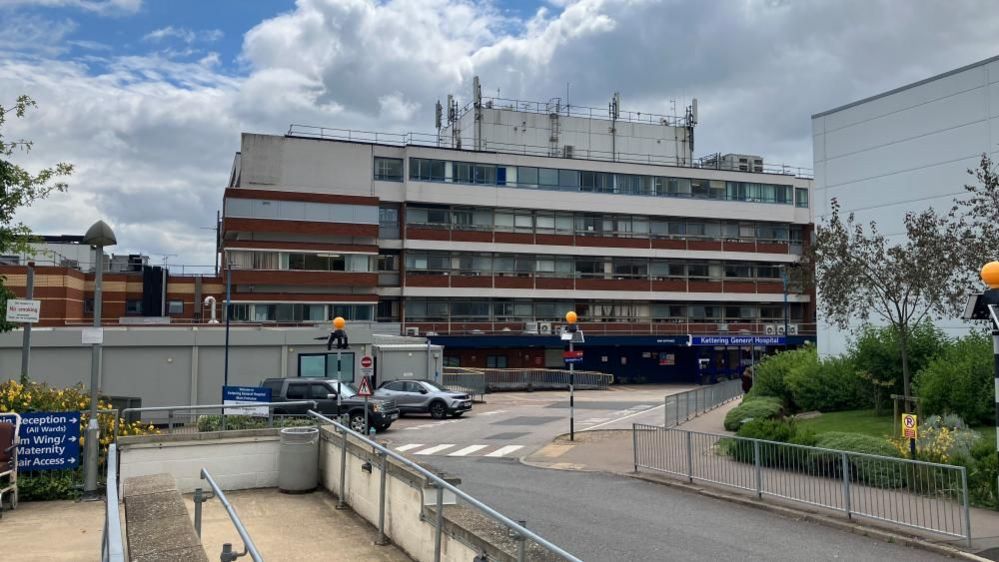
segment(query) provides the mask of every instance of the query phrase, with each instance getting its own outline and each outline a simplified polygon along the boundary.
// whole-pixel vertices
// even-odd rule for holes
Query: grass
[[[890,411],[885,415],[877,416],[873,409],[866,409],[824,413],[815,418],[804,420],[798,420],[797,425],[800,429],[811,429],[817,434],[829,432],[849,432],[887,438],[892,436],[892,416]],[[996,438],[996,428],[992,426],[981,426],[972,428],[980,434],[981,438],[994,443]]]

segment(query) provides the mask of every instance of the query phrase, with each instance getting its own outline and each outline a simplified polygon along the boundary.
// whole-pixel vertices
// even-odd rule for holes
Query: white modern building
[[[939,210],[948,209],[956,196],[964,194],[964,185],[973,180],[966,171],[977,167],[982,152],[996,157],[999,146],[999,61],[998,56],[812,116],[815,185],[813,206],[816,224],[821,224],[830,211],[830,200],[836,198],[844,213],[853,213],[860,223],[876,222],[883,233],[890,236],[904,235],[904,213],[932,207]],[[820,352],[834,354],[846,351],[848,333],[828,326],[819,318],[818,344]],[[935,323],[952,335],[964,333],[968,325],[957,319],[941,319]]]

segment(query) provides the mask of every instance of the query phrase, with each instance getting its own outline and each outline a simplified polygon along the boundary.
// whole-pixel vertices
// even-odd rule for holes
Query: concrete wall
[[[174,476],[180,493],[191,493],[197,488],[209,488],[200,477],[201,468],[206,468],[224,490],[276,487],[278,482],[278,457],[280,446],[278,429],[252,430],[190,434],[120,437],[120,458],[119,483],[133,477],[166,473]]]
[[[165,406],[220,403],[225,369],[225,332],[224,327],[117,327],[105,329],[99,385],[102,394],[114,397],[139,397],[143,406]],[[278,328],[242,327],[230,328],[229,385],[257,386],[264,377],[298,377],[299,354],[326,353],[327,327],[312,328]],[[91,346],[82,344],[81,328],[45,328],[32,331],[31,378],[57,386],[90,385]],[[20,373],[22,332],[0,333],[0,371],[10,378]],[[370,324],[352,323],[349,329],[351,347],[348,351],[354,354],[354,372],[344,373],[344,380],[359,380],[359,355],[375,352]],[[413,372],[425,377],[427,372],[426,350],[417,345],[412,351],[390,355],[393,370]]]
[[[930,207],[945,212],[964,191],[963,186],[972,180],[965,171],[976,167],[982,153],[989,153],[994,159],[999,152],[999,59],[995,58],[812,117],[815,182],[812,204],[818,224],[830,213],[830,200],[836,197],[844,214],[854,213],[859,223],[876,221],[882,233],[897,239],[905,234],[903,218],[908,211],[918,212]],[[821,353],[840,353],[846,349],[849,330],[843,331],[820,324],[817,344]],[[966,333],[968,324],[956,319],[942,319],[936,324],[952,335]],[[983,263],[994,256],[983,256]]]
[[[175,478],[180,493],[192,493],[197,487],[206,488],[200,477],[201,468],[207,468],[223,490],[276,487],[280,442],[277,428],[243,431],[120,437],[120,482],[138,476],[166,474]],[[435,527],[429,522],[435,518],[433,508],[424,507],[428,496],[437,493],[428,487],[425,476],[391,459],[386,465],[385,532],[392,542],[418,561],[434,560]],[[339,478],[342,438],[328,428],[322,428],[319,457],[321,485],[338,496],[342,493],[351,510],[377,527],[380,503],[381,459],[372,455],[370,447],[351,438],[347,444],[345,489],[341,490]],[[446,561],[466,562],[485,551],[491,560],[512,561],[513,544],[502,527],[475,510],[454,503],[454,495],[446,492],[442,541],[442,559]],[[533,544],[528,551],[531,560],[540,553]],[[373,464],[370,473],[361,469],[365,462]]]

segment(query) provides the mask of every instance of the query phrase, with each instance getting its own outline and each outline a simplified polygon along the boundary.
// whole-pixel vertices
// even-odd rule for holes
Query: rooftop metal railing
[[[770,497],[838,511],[850,518],[856,516],[966,540],[971,545],[971,529],[967,474],[965,467],[740,437],[697,432],[633,423],[634,466],[636,473],[642,469],[685,479],[691,482],[700,481],[751,492],[759,498]]]
[[[125,562],[119,505],[118,484],[117,445],[113,443],[109,445],[107,461],[105,516],[102,539],[102,562]]]
[[[414,132],[402,133],[390,133],[298,124],[291,124],[286,136],[295,137],[360,142],[401,146],[422,146],[442,148],[451,142],[450,135]],[[573,153],[573,159],[594,160],[691,168],[702,168],[699,162],[675,157],[617,151],[613,152],[578,148]],[[544,157],[552,157],[552,147],[495,142],[484,139],[480,142],[482,151]],[[762,172],[746,172],[809,178],[813,178],[813,171],[808,168],[779,164],[765,164]],[[462,135],[461,146],[469,149],[474,146],[474,138]],[[713,165],[708,169],[716,169]]]
[[[435,519],[435,562],[439,562],[442,558],[441,550],[443,527],[443,496],[445,491],[452,493],[480,513],[507,528],[518,542],[517,561],[522,562],[526,560],[526,541],[530,540],[551,554],[572,562],[582,562],[577,557],[533,532],[520,523],[511,519],[468,494],[422,466],[391,450],[361,434],[315,411],[308,411],[309,414],[322,421],[335,427],[342,437],[340,470],[340,500],[342,501],[346,487],[346,460],[348,436],[358,440],[384,458],[390,458],[418,473],[436,490]],[[384,509],[385,503],[385,485],[381,486],[380,506]],[[384,533],[384,518],[381,510],[379,533],[382,537]]]
[[[208,483],[214,496],[222,503],[234,527],[237,531],[244,544],[244,552],[235,554],[231,549],[232,545],[226,542],[222,548],[221,561],[233,561],[242,556],[249,554],[252,560],[256,562],[261,562],[263,558],[257,549],[245,526],[242,522],[237,513],[222,490],[208,471],[203,467],[200,472],[200,477]],[[212,499],[202,496],[195,499],[195,529],[199,537],[201,536],[201,506],[205,499]]]

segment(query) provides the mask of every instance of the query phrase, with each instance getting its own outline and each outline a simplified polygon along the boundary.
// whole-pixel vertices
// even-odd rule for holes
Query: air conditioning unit
[[[405,332],[407,336],[419,336],[419,328],[417,327],[406,327]]]
[[[552,335],[552,327],[551,322],[537,322],[537,333],[540,335]]]
[[[772,324],[767,324],[764,329],[765,333],[765,335],[771,336],[776,335],[776,326]]]
[[[777,335],[781,336],[785,335],[785,326],[783,325],[777,325],[776,327],[776,331]]]
[[[572,159],[574,155],[574,146],[570,145],[565,145],[563,148],[563,157],[567,159]]]
[[[788,327],[788,334],[786,335],[790,335],[797,336],[799,331],[799,326],[796,324],[789,324]]]

